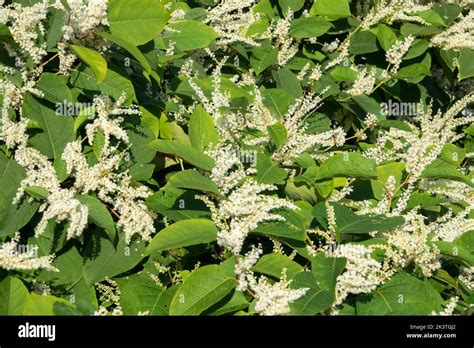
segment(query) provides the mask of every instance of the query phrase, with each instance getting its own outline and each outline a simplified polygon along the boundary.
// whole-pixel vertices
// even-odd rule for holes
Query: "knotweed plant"
[[[25,301],[43,301],[46,315],[471,315],[474,302],[474,123],[474,5],[472,1],[332,0],[303,1],[251,0],[197,1],[153,0],[130,1],[118,0],[0,0],[0,292],[3,314],[30,315],[30,306],[20,305],[8,293],[23,293]]]

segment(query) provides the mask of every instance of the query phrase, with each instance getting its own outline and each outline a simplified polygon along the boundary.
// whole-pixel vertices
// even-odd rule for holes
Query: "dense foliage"
[[[474,179],[473,170],[474,140],[473,110],[474,44],[474,6],[472,0],[427,2],[411,0],[223,0],[172,1],[168,0],[0,0],[0,102],[1,108],[0,179],[0,315],[416,315],[471,314],[474,301]]]

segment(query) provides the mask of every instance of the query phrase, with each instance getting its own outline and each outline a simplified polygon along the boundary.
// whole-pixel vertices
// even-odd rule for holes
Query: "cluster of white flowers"
[[[361,26],[364,29],[368,29],[372,26],[381,22],[385,22],[390,24],[396,21],[404,20],[416,22],[425,25],[429,24],[423,19],[415,13],[431,9],[432,5],[419,5],[416,0],[382,0],[377,3],[377,5],[372,7],[371,11],[364,16]]]
[[[67,6],[64,6],[62,2],[56,0],[55,7],[66,12],[68,17],[68,22],[62,28],[62,36],[60,41],[57,46],[60,64],[59,67],[59,73],[67,75],[71,67],[77,58],[72,52],[67,49],[69,43],[77,44],[81,45],[86,44],[90,47],[94,47],[100,51],[103,51],[109,47],[105,40],[95,35],[94,31],[103,26],[108,26],[107,12],[108,0],[67,0]]]
[[[453,296],[449,301],[442,312],[438,313],[437,313],[433,311],[431,314],[432,315],[447,316],[452,316],[460,299],[458,296]]]
[[[374,86],[376,78],[375,73],[375,69],[368,69],[365,66],[358,74],[357,78],[353,84],[346,92],[353,96],[356,96],[366,94],[370,94]]]
[[[287,138],[284,144],[278,150],[273,153],[272,158],[277,161],[287,164],[304,151],[313,149],[317,146],[342,146],[345,142],[346,134],[342,128],[338,128],[321,133],[315,134],[307,133],[308,125],[305,121],[310,114],[320,105],[322,100],[320,96],[312,93],[309,93],[298,99],[290,108],[284,117],[283,124],[287,131]]]
[[[38,246],[34,246],[30,247],[29,245],[25,248],[19,245],[20,236],[17,232],[10,242],[3,243],[0,247],[0,267],[8,271],[13,270],[23,271],[26,270],[34,270],[43,269],[51,271],[59,271],[51,265],[54,255],[52,255],[37,257],[38,250]]]
[[[386,53],[386,60],[391,64],[390,73],[392,75],[396,74],[399,69],[403,57],[408,51],[412,44],[414,40],[414,36],[410,35],[403,40],[399,40],[392,45]]]
[[[420,270],[425,277],[431,276],[433,272],[441,267],[439,260],[439,251],[436,247],[429,244],[432,231],[429,226],[425,225],[423,216],[413,213],[405,214],[406,223],[400,228],[385,234],[390,247],[385,249],[387,257],[395,268],[404,268],[411,263],[414,263]]]
[[[469,13],[465,16],[461,13],[458,20],[452,26],[445,30],[441,33],[436,35],[431,38],[431,44],[435,46],[443,48],[445,50],[453,49],[458,51],[464,48],[474,49],[474,10],[471,9]]]
[[[226,47],[233,43],[240,42],[252,46],[261,46],[254,38],[247,36],[248,29],[256,22],[260,19],[260,15],[252,10],[252,6],[256,3],[256,0],[225,0],[220,2],[208,12],[208,14],[204,22],[212,27],[215,32],[219,34],[218,45]],[[262,39],[262,34],[257,37]]]
[[[98,300],[99,304],[98,310],[94,312],[93,316],[108,316],[110,315],[115,316],[119,316],[123,315],[122,308],[120,302],[121,293],[117,283],[113,280],[107,278],[103,283],[97,283],[96,286],[97,291],[100,295]],[[113,307],[111,311],[108,309],[112,306]]]
[[[279,66],[283,66],[292,58],[293,58],[298,51],[298,42],[295,42],[295,39],[290,36],[289,33],[294,14],[290,9],[284,18],[280,18],[276,23],[272,31],[272,37],[274,37],[276,41],[276,44],[279,48],[277,60]]]
[[[292,282],[287,280],[286,269],[283,268],[279,282],[272,282],[264,276],[257,278],[251,269],[257,262],[260,256],[263,252],[261,246],[257,247],[254,246],[247,254],[236,261],[235,272],[239,282],[238,291],[243,291],[247,290],[256,298],[255,311],[260,315],[284,315],[290,313],[290,309],[289,304],[304,296],[309,288],[290,289],[289,286]]]
[[[22,52],[29,54],[29,55],[36,64],[40,63],[42,59],[46,54],[46,42],[39,43],[40,38],[44,38],[45,32],[45,28],[42,22],[47,17],[49,4],[47,0],[44,0],[31,6],[23,6],[17,2],[5,7],[0,7],[0,23],[5,24],[8,22],[8,27],[13,38],[18,45]]]
[[[373,259],[371,255],[375,248],[374,245],[367,246],[361,245],[357,245],[348,243],[338,246],[331,256],[336,257],[346,258],[347,260],[345,271],[337,277],[336,286],[336,298],[334,304],[336,306],[342,303],[349,294],[353,294],[370,293],[392,276],[393,272],[377,260]]]

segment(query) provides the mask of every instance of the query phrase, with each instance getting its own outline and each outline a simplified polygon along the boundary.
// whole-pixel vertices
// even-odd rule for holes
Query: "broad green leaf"
[[[404,37],[408,37],[409,35],[420,36],[431,36],[431,35],[440,33],[443,29],[438,27],[432,26],[427,26],[419,24],[415,24],[406,22],[404,23],[403,23],[400,30],[401,32]]]
[[[174,297],[170,307],[170,315],[198,315],[219,301],[235,288],[237,284],[236,280],[226,275],[222,269],[216,265],[209,265],[200,268],[192,272],[190,276],[184,281],[181,287],[177,292]]]
[[[287,137],[287,131],[285,126],[280,122],[274,124],[267,127],[267,130],[271,138],[277,147],[277,149],[279,149],[283,146],[286,141]]]
[[[319,252],[312,261],[312,273],[319,287],[323,289],[330,290],[334,293],[335,289],[336,281],[337,277],[342,273],[345,267],[346,263],[346,259],[344,258],[329,257],[323,252]]]
[[[305,0],[278,0],[281,9],[283,14],[286,15],[290,9],[293,13],[298,11],[304,6]]]
[[[301,17],[296,19],[291,22],[290,31],[290,35],[298,39],[309,38],[317,37],[322,35],[328,31],[332,27],[331,23],[321,18],[315,17],[309,16],[311,17]]]
[[[169,15],[160,1],[156,0],[142,0],[138,1],[118,0],[110,0],[108,8],[108,18],[110,31],[114,36],[122,39],[136,46],[143,45],[159,35],[167,23]]]
[[[282,274],[283,269],[286,268],[287,279],[291,279],[298,273],[303,272],[303,267],[285,255],[274,253],[263,255],[253,267],[252,271],[260,273],[280,279]]]
[[[72,50],[78,57],[94,71],[96,79],[96,83],[99,84],[103,82],[107,74],[107,62],[100,53],[94,50],[85,47],[74,45],[70,45]]]
[[[429,47],[429,41],[424,39],[415,39],[407,53],[404,55],[402,59],[405,60],[415,58],[423,54]],[[443,51],[441,51],[441,55]]]
[[[380,44],[385,51],[387,51],[397,40],[396,34],[394,32],[391,28],[383,24],[379,24],[377,28],[377,38]]]
[[[82,66],[78,66],[80,67],[71,74],[70,82],[75,87],[89,91],[99,91],[108,95],[117,101],[124,92],[128,97],[127,101],[136,100],[135,91],[131,81],[118,72],[114,71],[110,65],[105,78],[106,79],[99,84],[96,83],[92,69]],[[117,71],[121,71],[118,68]]]
[[[39,198],[44,199],[48,197],[49,196],[49,192],[45,188],[38,186],[31,186],[27,188],[26,187],[25,192],[34,198]]]
[[[159,231],[149,244],[146,250],[146,254],[148,255],[154,252],[205,243],[208,243],[216,240],[217,236],[217,229],[211,220],[203,219],[186,219],[188,220],[179,221]]]
[[[458,65],[459,73],[458,80],[460,81],[474,76],[474,63],[473,65],[474,57],[474,50],[466,48],[463,48],[460,52],[458,60]]]
[[[0,315],[4,316],[11,315],[23,315],[25,306],[29,296],[28,290],[21,280],[13,276],[9,276],[0,281]]]
[[[178,172],[171,177],[168,182],[166,186],[179,188],[192,189],[198,191],[210,192],[211,193],[220,194],[219,190],[217,186],[213,181],[199,173],[198,171],[190,169]]]
[[[374,196],[378,200],[382,199],[385,192],[384,185],[386,185],[388,180],[389,176],[393,176],[395,179],[395,187],[398,187],[401,183],[403,172],[405,168],[405,164],[396,162],[394,163],[390,163],[383,165],[381,165],[376,168],[378,176],[378,180],[371,180],[371,185]],[[397,192],[398,196],[401,192]]]
[[[146,73],[150,74],[153,71],[147,59],[139,49],[134,45],[121,38],[105,32],[100,32],[99,35],[123,48],[133,56],[141,65],[144,69]]]
[[[94,236],[89,242],[85,248],[84,255],[84,278],[89,286],[103,280],[123,273],[135,267],[144,257],[143,253],[145,248],[144,241],[140,239],[133,241],[127,246],[124,237],[121,237],[116,247],[112,243],[109,239]]]
[[[251,57],[250,58],[250,62],[251,66],[257,75],[259,75],[265,70],[276,62],[278,54],[278,49],[273,47],[268,43],[253,48]]]
[[[117,234],[116,233],[115,224],[112,217],[110,213],[104,204],[98,199],[92,196],[88,195],[82,195],[77,197],[78,200],[88,208],[88,212],[91,222],[104,229],[107,233],[111,241],[114,242]]]
[[[399,216],[389,217],[382,215],[356,215],[350,208],[337,204],[331,204],[333,205],[336,218],[337,231],[340,233],[353,234],[363,234],[375,231],[382,231],[389,230],[401,225],[405,222],[404,218]],[[313,210],[313,214],[324,227],[327,227],[327,219],[326,210],[324,202],[316,204]]]
[[[356,80],[358,76],[358,72],[355,70],[351,68],[347,67],[337,67],[331,71],[330,75],[335,79],[339,81],[354,81]]]
[[[308,288],[304,296],[291,303],[290,302],[291,313],[295,315],[315,315],[331,307],[334,301],[334,290],[330,290],[321,288],[314,276],[311,272],[301,272],[295,276],[290,286],[290,287],[295,289],[304,288]]]
[[[205,109],[200,105],[194,109],[193,113],[190,118],[189,125],[189,135],[191,143],[194,147],[200,151],[202,151],[206,148],[211,144],[216,145],[219,141],[219,136],[217,132],[214,127],[213,119]]]
[[[215,164],[213,159],[191,146],[176,140],[166,140],[158,139],[151,142],[148,146],[155,150],[166,154],[178,156],[187,162],[198,167],[208,171],[212,170]]]
[[[416,12],[413,14],[421,18],[427,22],[428,23],[437,26],[446,26],[445,23],[441,17],[435,10],[430,9],[424,11]]]
[[[332,19],[336,19],[343,18],[351,16],[348,0],[316,0],[310,11],[310,15],[314,15],[325,16]]]
[[[174,221],[186,220],[187,219],[210,218],[211,214],[207,206],[202,201],[195,198],[197,191],[186,190],[170,187],[165,187],[148,198],[146,203],[150,208]]]
[[[164,37],[167,42],[174,42],[176,48],[182,51],[187,51],[206,47],[218,37],[218,34],[210,27],[198,21],[190,20],[181,20],[169,24],[171,32]]]
[[[430,315],[432,311],[439,312],[442,310],[441,305],[443,301],[439,293],[430,285],[428,281],[423,281],[405,272],[401,272],[392,277],[389,281],[380,287],[373,293],[369,295],[362,295],[357,302],[357,315]]]
[[[281,89],[277,88],[270,88],[272,89],[267,89],[262,92],[262,95],[264,99],[263,104],[269,108],[277,118],[282,119],[287,112],[289,108],[293,103],[294,99],[289,93]]]
[[[448,242],[444,241],[436,241],[432,243],[440,250],[440,252],[444,255],[450,256],[457,259],[462,260],[470,266],[474,266],[474,254],[465,248],[461,245]]]
[[[404,67],[403,67],[399,70],[395,76],[395,78],[405,80],[409,82],[411,82],[415,79],[421,78],[425,76],[430,76],[431,74],[430,70],[429,69],[426,65],[420,63],[416,63],[408,66]]]
[[[276,82],[277,88],[281,88],[287,92],[295,98],[299,98],[302,94],[302,90],[301,83],[293,72],[286,68],[281,68],[281,69],[271,72]]]
[[[32,121],[37,123],[42,132],[35,135],[30,138],[30,143],[41,152],[49,158],[56,158],[60,157],[67,143],[75,140],[74,128],[74,122],[71,116],[62,116],[58,115],[52,110],[37,101],[31,94],[27,93],[24,98],[23,109],[23,114]]]
[[[374,160],[365,157],[359,154],[346,152],[342,154],[337,154],[331,157],[322,163],[318,176],[319,179],[338,177],[349,177],[373,179],[377,178],[376,164]]]
[[[49,29],[48,29],[46,42],[48,51],[52,51],[57,49],[56,46],[62,37],[63,33],[62,28],[66,23],[67,18],[66,14],[63,10],[54,8],[49,8],[50,14],[48,24]]]
[[[349,50],[351,54],[357,55],[369,53],[378,51],[377,42],[377,36],[372,33],[373,32],[367,31],[357,31],[350,39],[350,43]]]
[[[42,296],[35,293],[31,293],[28,298],[25,306],[23,315],[28,316],[50,316],[55,315],[58,310],[66,308],[73,308],[73,305],[69,301],[53,296]]]
[[[439,179],[448,179],[456,181],[460,181],[470,185],[474,187],[474,184],[462,172],[458,170],[456,166],[441,159],[436,159],[427,166],[425,168],[421,175],[422,178]]]
[[[226,314],[247,308],[250,304],[247,300],[242,291],[235,290],[227,295],[227,296],[204,312],[202,315],[218,316]]]
[[[257,171],[256,180],[261,183],[266,184],[285,184],[285,179],[288,175],[285,169],[279,167],[278,164],[271,160],[267,155],[263,153],[259,153],[257,156],[257,160],[256,165]]]
[[[292,239],[303,241],[306,239],[306,235],[304,231],[296,227],[285,222],[269,222],[271,223],[261,224],[252,232],[267,235]]]
[[[141,312],[148,312],[148,315],[167,315],[168,311],[162,304],[160,300],[165,293],[164,289],[157,285],[148,274],[143,273],[141,274],[134,274],[131,276],[124,278],[116,279],[121,293],[120,302],[124,315],[137,315]]]
[[[68,78],[67,76],[57,75],[52,73],[44,72],[36,85],[36,87],[44,93],[44,98],[51,102],[56,103],[56,107],[58,107],[58,103],[72,103],[73,99],[72,94],[69,87],[67,86]]]
[[[313,187],[304,180],[304,177],[294,177],[296,178],[291,178],[287,180],[285,188],[285,193],[290,199],[295,200],[304,200],[312,204],[314,204],[317,200],[317,196]]]

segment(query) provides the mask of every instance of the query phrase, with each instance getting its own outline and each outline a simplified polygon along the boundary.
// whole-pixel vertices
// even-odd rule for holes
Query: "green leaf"
[[[153,71],[147,59],[139,49],[134,45],[121,38],[105,32],[100,32],[99,35],[123,48],[133,56],[141,65],[144,69],[146,73],[150,74]]]
[[[392,277],[389,281],[376,290],[372,295],[364,295],[359,298],[356,306],[358,315],[430,315],[432,311],[441,312],[443,301],[439,293],[430,285],[428,281],[422,281],[404,272],[401,272]]]
[[[440,252],[444,255],[450,256],[454,258],[465,262],[469,266],[474,266],[474,254],[465,248],[461,245],[444,241],[436,241],[432,243],[440,250]]]
[[[439,14],[435,11],[431,9],[423,11],[413,13],[424,20],[428,23],[437,26],[446,26],[445,23]]]
[[[409,82],[411,82],[422,77],[431,75],[431,73],[428,67],[424,64],[418,63],[414,63],[416,64],[408,65],[410,66],[403,67],[399,70],[395,76],[395,78],[405,80]]]
[[[170,307],[170,315],[198,315],[219,301],[234,289],[237,283],[235,279],[230,277],[217,265],[209,265],[200,268],[192,272],[190,276],[184,281],[181,287],[177,292],[174,297]]]
[[[256,180],[261,183],[266,184],[284,184],[288,173],[284,169],[279,167],[278,164],[271,160],[267,155],[263,153],[259,153],[257,156],[257,160],[256,165],[257,171]]]
[[[286,222],[269,222],[271,223],[261,224],[252,232],[256,233],[273,236],[280,237],[302,241],[306,240],[306,235],[304,230]]]
[[[51,316],[56,314],[56,311],[65,307],[73,308],[73,305],[69,301],[53,296],[42,296],[32,292],[29,296],[25,306],[23,315],[28,316]]]
[[[28,290],[22,281],[12,276],[8,276],[0,282],[0,315],[5,316],[10,315],[14,315],[18,316],[23,315],[25,306],[29,296]]]
[[[63,33],[62,28],[66,23],[66,15],[64,11],[60,9],[50,8],[49,11],[50,14],[48,24],[49,29],[47,34],[47,38],[46,42],[48,51],[56,50],[57,43],[59,42],[62,37]]]
[[[401,182],[403,171],[405,168],[405,164],[396,162],[394,163],[390,163],[383,165],[377,167],[378,180],[371,180],[371,185],[374,196],[378,200],[382,199],[385,192],[384,185],[386,185],[388,180],[389,176],[395,176],[395,187],[399,186]]]
[[[472,186],[474,186],[470,179],[457,169],[456,165],[454,165],[441,159],[436,159],[428,165],[424,169],[420,177],[422,178],[439,179],[446,179],[463,182]]]
[[[148,145],[153,149],[162,153],[178,156],[187,162],[198,167],[208,171],[212,170],[215,164],[213,159],[196,149],[190,145],[185,144],[177,140],[166,140],[158,139],[153,141]]]
[[[176,48],[182,51],[187,51],[206,47],[219,36],[212,28],[198,21],[192,20],[179,20],[168,25],[172,31],[164,37],[165,41],[175,43]]]
[[[105,79],[107,72],[107,62],[100,53],[94,50],[85,47],[74,45],[70,45],[72,50],[78,57],[94,71],[96,78],[96,83],[99,84]]]
[[[250,58],[250,64],[253,69],[258,76],[265,70],[276,62],[278,55],[278,49],[273,47],[267,43],[253,48],[251,57]]]
[[[160,1],[156,0],[143,0],[132,2],[125,0],[109,0],[108,15],[109,27],[112,34],[136,46],[142,45],[156,37],[161,33],[168,21],[169,15]]]
[[[74,122],[71,116],[60,116],[55,114],[55,112],[37,101],[31,94],[27,93],[24,98],[23,109],[23,115],[38,124],[39,128],[43,131],[35,135],[30,138],[30,143],[45,155],[50,158],[56,158],[60,157],[67,143],[75,141]]]
[[[124,237],[120,238],[116,248],[109,239],[96,236],[93,236],[85,248],[84,277],[88,285],[92,285],[107,278],[110,278],[125,272],[133,268],[142,260],[145,247],[142,239],[132,241],[130,245],[126,245]]]
[[[267,275],[280,279],[283,269],[286,268],[286,274],[288,279],[292,279],[296,274],[303,271],[303,267],[299,264],[291,259],[287,256],[280,254],[275,253],[271,253],[262,256],[252,269],[255,272],[261,273]]]
[[[293,13],[298,11],[304,6],[305,0],[279,0],[278,2],[282,11],[282,12],[285,16],[288,12],[290,9]]]
[[[348,67],[337,67],[331,71],[330,75],[335,79],[339,81],[354,81],[356,80],[358,76],[358,72]]]
[[[434,34],[440,33],[443,29],[438,27],[433,26],[429,26],[421,25],[405,22],[406,23],[403,23],[400,30],[402,34],[404,37],[408,37],[409,35],[420,36],[430,36]]]
[[[396,34],[394,32],[391,28],[383,24],[379,24],[377,28],[377,38],[380,44],[385,51],[387,51],[397,40]]]
[[[110,65],[105,79],[100,85],[96,83],[92,69],[81,66],[72,73],[70,80],[71,84],[78,88],[93,91],[99,91],[110,96],[117,101],[124,92],[128,97],[127,101],[136,100],[135,91],[132,83],[129,79],[118,72],[114,71]]]
[[[321,18],[315,17],[301,17],[296,19],[291,22],[290,31],[290,35],[298,39],[309,38],[317,37],[322,35],[330,29],[332,25],[327,21]]]
[[[294,99],[289,93],[281,89],[277,88],[270,88],[272,89],[267,89],[262,92],[262,95],[264,99],[263,104],[271,110],[276,117],[277,118],[282,119],[287,112],[289,108],[293,103]]]
[[[318,286],[323,289],[331,290],[334,295],[336,281],[337,277],[342,273],[345,267],[347,259],[343,258],[329,257],[323,252],[319,252],[312,261],[312,273],[316,281]]]
[[[54,103],[72,103],[73,101],[72,93],[67,85],[68,77],[66,76],[57,75],[52,73],[44,72],[35,87],[42,91],[45,99]]]
[[[404,55],[402,59],[405,60],[412,59],[417,57],[423,54],[429,47],[429,41],[424,39],[415,39],[407,53]],[[443,52],[445,51],[440,51]]]
[[[458,80],[460,81],[474,76],[474,64],[472,63],[474,60],[474,50],[465,48],[463,48],[460,52],[458,60],[458,67],[459,73]]]
[[[235,290],[227,295],[226,297],[211,307],[202,314],[203,315],[218,316],[244,309],[248,307],[249,303],[244,295],[242,291]]]
[[[351,16],[348,0],[319,0],[315,2],[310,10],[310,15],[314,15],[325,16],[332,19],[336,19],[343,18]]]
[[[148,255],[154,252],[166,250],[215,241],[217,237],[217,229],[212,221],[204,219],[186,219],[188,220],[179,221],[161,230],[151,241],[146,250],[146,254]]]
[[[318,176],[318,179],[338,177],[349,177],[373,179],[377,179],[376,162],[372,159],[367,158],[357,153],[349,153],[347,152],[343,154],[337,154],[331,157],[322,163]]]
[[[267,130],[271,138],[277,147],[277,149],[279,149],[283,146],[286,141],[287,137],[287,131],[285,126],[280,122],[274,124],[267,127]]]
[[[211,144],[216,145],[219,141],[219,136],[217,132],[214,127],[213,119],[205,109],[200,105],[194,109],[193,113],[190,118],[189,125],[189,135],[191,143],[194,147],[200,151],[202,151],[207,148]]]
[[[277,88],[281,88],[287,92],[295,98],[299,98],[302,94],[302,90],[301,83],[293,72],[286,68],[281,68],[281,69],[271,72],[277,84]]]
[[[117,235],[114,222],[112,217],[110,213],[106,207],[101,201],[96,198],[92,196],[86,195],[82,195],[77,197],[76,197],[81,203],[87,206],[90,219],[93,223],[102,228],[106,231],[111,241],[114,242]]]
[[[357,55],[369,53],[378,51],[377,42],[377,36],[372,33],[373,32],[367,31],[359,31],[354,33],[350,39],[350,43],[349,50],[351,54]]]
[[[290,304],[292,314],[297,315],[315,315],[331,307],[334,301],[334,291],[321,288],[318,284],[314,276],[311,272],[302,272],[297,274],[290,285],[290,287],[295,289],[302,288],[309,288],[303,296]]]
[[[198,191],[210,192],[211,193],[220,194],[219,190],[217,186],[213,181],[206,177],[201,174],[195,170],[187,170],[178,172],[171,177],[166,186],[173,187],[191,189]]]
[[[47,198],[49,196],[49,192],[45,188],[37,186],[31,186],[27,188],[26,187],[25,192],[28,193],[31,197],[36,198],[44,199]]]
[[[160,287],[147,274],[141,273],[143,274],[134,274],[129,277],[117,279],[117,281],[121,293],[120,298],[120,302],[124,315],[137,315],[141,312],[149,311],[149,315],[167,315],[168,311],[162,304],[162,297],[165,293],[164,289]]]

